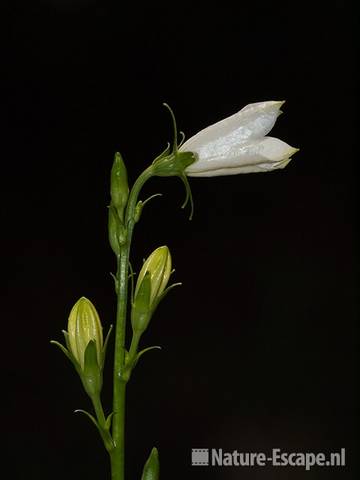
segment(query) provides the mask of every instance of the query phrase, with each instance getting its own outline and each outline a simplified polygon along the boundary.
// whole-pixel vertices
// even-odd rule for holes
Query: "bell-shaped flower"
[[[267,135],[273,127],[278,116],[282,113],[280,109],[284,101],[268,101],[249,104],[235,114],[204,129],[188,140],[179,148],[179,152],[194,152],[197,157],[196,161],[187,167],[185,171],[186,175],[197,177],[205,177],[257,172],[264,172],[285,167],[289,162],[291,157],[299,150],[290,146],[281,140]]]

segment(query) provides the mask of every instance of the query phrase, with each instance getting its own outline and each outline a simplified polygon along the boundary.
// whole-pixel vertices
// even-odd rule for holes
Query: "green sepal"
[[[86,411],[81,409],[78,409],[73,412],[75,413],[81,413],[87,416],[96,427],[100,432],[100,427],[97,421],[94,416],[90,414],[90,413]]]
[[[114,447],[114,443],[111,434],[110,435],[111,419],[114,413],[112,413],[108,416],[105,424],[103,428],[97,421],[93,415],[86,411],[81,409],[77,409],[74,413],[82,413],[86,415],[96,427],[99,432],[102,439],[104,443],[106,449],[110,452],[112,451]]]
[[[151,284],[150,273],[146,272],[145,276],[144,276],[132,305],[131,318],[132,327],[134,331],[143,333],[147,327],[151,317],[150,299],[151,291]]]
[[[152,305],[152,314],[154,313],[156,309],[159,304],[172,289],[178,286],[180,286],[183,284],[180,282],[176,283],[175,283],[169,286],[163,291],[161,295],[155,298]]]
[[[51,339],[50,343],[55,345],[64,353],[66,357],[70,360],[78,374],[81,375],[81,366],[72,354],[70,348],[69,343],[68,336],[67,332],[63,331],[65,339],[66,344],[68,348],[66,348],[59,342],[52,340]]]
[[[111,412],[106,419],[105,426],[105,430],[110,431],[111,426],[112,422],[112,417],[113,419],[114,412]]]
[[[127,178],[127,173],[126,168],[120,153],[116,152],[114,157],[114,161],[112,166],[110,178],[110,189],[112,204],[115,208],[119,218],[123,224],[124,218],[124,210],[126,206],[129,194],[129,190]]]
[[[147,352],[156,349],[161,350],[161,346],[152,346],[144,349],[137,353],[135,361],[132,368],[134,368],[138,362],[141,356]]]
[[[118,293],[119,287],[119,283],[117,277],[111,272],[110,271],[110,276],[113,278],[114,282],[115,292]]]
[[[154,447],[151,452],[144,466],[143,472],[142,475],[141,480],[158,480],[159,478],[159,471],[160,469],[158,452],[157,448]]]
[[[155,176],[176,176],[180,178],[185,188],[185,200],[180,208],[184,208],[190,201],[190,212],[189,219],[191,220],[193,216],[194,207],[192,194],[189,182],[185,173],[185,169],[190,165],[196,161],[196,154],[192,152],[180,152],[176,151],[168,156],[156,161],[153,165],[153,171]]]
[[[174,176],[183,176],[186,168],[196,161],[197,158],[195,153],[191,152],[181,152],[177,151],[171,153],[167,156],[161,158],[154,161],[152,165],[153,169],[153,175],[163,177]]]
[[[177,139],[177,125],[175,116],[171,108],[167,103],[162,104],[167,108],[171,116],[173,127],[173,146],[171,152],[169,145],[164,152],[153,161],[153,174],[159,176],[181,176],[185,175],[185,169],[197,160],[196,154],[192,152],[179,152],[178,147],[179,147]],[[184,139],[184,134],[181,132],[182,138],[180,146]]]
[[[150,201],[154,198],[157,197],[162,196],[162,194],[160,193],[149,196],[145,201],[138,201],[138,202],[135,208],[135,212],[134,219],[136,223],[139,221],[142,213],[143,207]]]
[[[114,205],[110,204],[109,208],[108,219],[108,232],[109,242],[112,249],[116,255],[120,255],[121,248],[126,242],[127,237],[127,233],[126,229],[123,224]]]
[[[112,205],[109,206],[108,219],[108,232],[109,242],[111,247],[113,251],[116,255],[119,255],[121,250],[118,238],[118,226],[119,220],[117,217],[117,213],[115,207]]]
[[[73,359],[73,358],[69,351],[59,342],[57,341],[51,340],[50,343],[57,346],[72,363]]]
[[[102,386],[102,376],[101,369],[98,363],[96,342],[94,340],[90,340],[86,348],[84,356],[84,368],[80,375],[84,388],[87,393],[91,398],[100,394]]]
[[[181,177],[181,179],[184,185],[186,194],[184,202],[181,207],[183,210],[190,201],[190,211],[189,220],[192,220],[193,215],[194,211],[194,204],[190,185],[188,181],[187,177],[184,173]]]
[[[154,159],[153,163],[157,162],[160,159],[165,157],[169,155],[171,151],[170,144],[168,141],[166,148]]]
[[[141,356],[147,352],[151,350],[157,349],[161,350],[161,346],[152,346],[144,349],[137,353],[132,357],[128,355],[125,362],[125,371],[127,376],[127,380],[129,379],[131,374],[138,362]]]

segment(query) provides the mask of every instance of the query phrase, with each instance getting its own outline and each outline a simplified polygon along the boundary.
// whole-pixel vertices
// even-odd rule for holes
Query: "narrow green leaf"
[[[57,347],[61,349],[61,350],[72,363],[73,361],[72,357],[71,355],[67,349],[59,342],[52,340],[51,339],[50,343],[57,346]]]
[[[161,346],[150,346],[152,347],[148,347],[144,349],[139,352],[138,351],[136,362],[137,362],[140,357],[145,353],[152,350],[156,349],[160,350],[162,349]]]
[[[81,413],[86,415],[93,423],[99,431],[99,432],[101,431],[100,427],[97,422],[97,421],[94,416],[90,414],[90,413],[86,411],[81,409],[78,409],[73,412],[75,413]]]
[[[183,210],[189,202],[190,200],[190,211],[189,220],[192,220],[193,215],[194,211],[194,204],[192,195],[191,188],[186,175],[182,174],[180,177],[185,187],[185,191],[186,193],[184,202],[181,207]]]

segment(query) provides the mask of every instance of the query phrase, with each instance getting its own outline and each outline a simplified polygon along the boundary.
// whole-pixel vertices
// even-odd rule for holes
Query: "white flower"
[[[266,136],[273,127],[278,116],[282,113],[280,109],[284,101],[269,101],[250,104],[235,114],[204,129],[188,140],[178,149],[182,152],[194,152],[197,156],[197,160],[185,169],[187,176],[204,177],[268,171],[285,167],[298,149],[290,146],[286,143],[276,138]]]

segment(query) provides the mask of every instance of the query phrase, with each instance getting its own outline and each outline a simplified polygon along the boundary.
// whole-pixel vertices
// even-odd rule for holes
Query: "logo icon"
[[[192,466],[208,466],[209,464],[209,449],[192,449]]]

